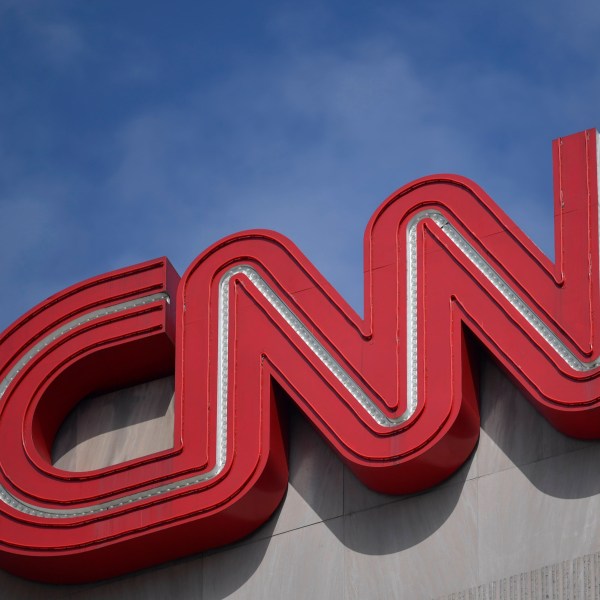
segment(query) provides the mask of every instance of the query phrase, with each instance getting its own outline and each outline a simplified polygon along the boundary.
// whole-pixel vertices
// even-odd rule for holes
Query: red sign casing
[[[423,490],[447,478],[469,457],[479,437],[479,420],[471,338],[479,339],[555,428],[582,438],[598,437],[600,382],[597,358],[599,345],[598,141],[594,130],[555,141],[556,262],[549,261],[478,186],[462,177],[440,175],[419,180],[395,192],[375,212],[365,231],[365,317],[359,317],[290,241],[271,231],[249,231],[226,238],[203,252],[180,279],[165,258],[95,277],[51,297],[10,326],[0,337],[0,566],[17,574],[50,582],[78,582],[108,577],[237,540],[267,520],[286,493],[287,479],[282,397],[290,397],[357,476],[375,491],[400,494]],[[51,446],[58,427],[77,402],[90,393],[117,389],[175,371],[174,448],[92,472],[68,473],[51,465]]]

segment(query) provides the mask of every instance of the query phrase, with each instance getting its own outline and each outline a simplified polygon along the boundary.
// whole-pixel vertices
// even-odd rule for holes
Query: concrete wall
[[[483,362],[481,387],[482,429],[478,448],[467,464],[448,481],[434,490],[412,497],[391,497],[373,493],[359,483],[296,412],[291,417],[290,483],[286,500],[269,523],[239,544],[105,582],[82,586],[53,586],[31,583],[0,572],[0,599],[135,599],[310,598],[355,599],[380,598],[533,599],[600,598],[600,443],[571,440],[556,432],[536,413],[492,362]],[[85,403],[64,426],[55,445],[55,460],[64,468],[83,469],[94,461],[112,462],[170,445],[172,414],[170,399],[172,381],[166,380],[125,393],[109,395]]]

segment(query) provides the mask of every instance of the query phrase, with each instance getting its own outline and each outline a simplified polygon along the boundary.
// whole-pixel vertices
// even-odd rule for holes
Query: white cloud
[[[62,70],[73,66],[75,62],[83,55],[86,49],[86,45],[82,29],[63,10],[65,2],[58,1],[51,4],[38,0],[1,0],[0,5],[0,16],[5,20],[12,18],[12,27],[21,29],[40,62]]]

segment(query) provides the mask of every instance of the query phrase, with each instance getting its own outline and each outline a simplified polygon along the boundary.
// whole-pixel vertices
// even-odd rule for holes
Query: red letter
[[[0,559],[3,567],[21,575],[49,581],[81,581],[110,576],[239,539],[264,522],[280,502],[287,483],[287,468],[275,385],[284,389],[357,475],[370,487],[390,494],[423,490],[451,475],[467,458],[479,437],[479,417],[466,333],[467,328],[487,347],[553,425],[573,436],[594,437],[599,424],[598,334],[599,281],[597,133],[590,131],[555,142],[556,264],[551,263],[475,184],[458,177],[440,176],[419,180],[393,194],[373,215],[365,236],[365,318],[360,319],[291,242],[272,232],[252,231],[227,238],[201,254],[183,276],[175,296],[176,276],[166,261],[155,261],[86,281],[48,300],[12,326],[0,340],[0,476]],[[174,449],[90,473],[66,473],[50,466],[49,450],[58,426],[73,404],[92,391],[114,389],[172,370],[171,332],[175,329],[176,420]]]

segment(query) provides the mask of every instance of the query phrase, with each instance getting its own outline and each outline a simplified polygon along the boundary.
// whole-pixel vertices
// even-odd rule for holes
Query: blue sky
[[[552,254],[551,139],[600,125],[600,5],[597,0],[361,2],[243,2],[72,0],[0,0],[0,283],[0,330],[47,296],[81,279],[166,254],[180,272],[207,246],[228,233],[255,227],[275,229],[290,237],[358,310],[362,310],[362,235],[371,213],[392,191],[415,178],[438,172],[456,172],[476,180],[547,253]]]

